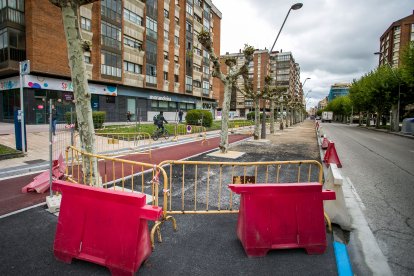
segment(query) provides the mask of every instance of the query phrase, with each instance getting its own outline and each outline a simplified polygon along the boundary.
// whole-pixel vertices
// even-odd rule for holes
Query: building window
[[[164,71],[163,73],[164,77],[164,80],[168,80],[168,72]]]
[[[166,51],[164,51],[164,58],[165,60],[169,60],[169,53]]]
[[[210,83],[206,81],[203,81],[203,95],[209,95],[210,89]]]
[[[113,20],[118,23],[121,23],[122,11],[122,1],[116,0],[101,0],[101,15],[108,18]]]
[[[194,53],[200,56],[202,55],[202,53],[201,49],[200,49],[196,47],[194,47]]]
[[[124,9],[124,19],[131,22],[136,24],[142,26],[143,22],[143,18],[137,14],[127,9]]]
[[[169,11],[165,9],[164,10],[164,16],[165,18],[169,18]]]
[[[414,24],[411,24],[411,39],[409,40],[414,41]]]
[[[192,92],[192,86],[193,84],[192,77],[188,76],[186,76],[185,84],[186,86],[186,91],[191,92]]]
[[[193,6],[191,4],[187,3],[186,4],[186,12],[190,15],[192,16],[193,14]]]
[[[156,64],[157,60],[157,45],[154,43],[148,40],[147,42],[146,40],[146,54],[147,62],[149,62],[155,64]]]
[[[210,70],[209,66],[203,66],[203,73],[207,74],[208,76],[210,74]]]
[[[91,31],[91,20],[87,18],[83,17],[81,17],[81,27],[82,29],[87,31]]]
[[[200,7],[202,7],[202,1],[200,0],[196,0],[194,1],[195,5],[196,5]]]
[[[194,70],[198,72],[202,72],[201,66],[197,65],[198,64],[193,64],[193,66]]]
[[[142,42],[134,38],[130,37],[124,35],[124,45],[126,45],[133,48],[137,49],[142,50]]]
[[[132,62],[124,61],[124,71],[126,71],[137,74],[142,74],[142,65],[133,63]]]
[[[175,17],[175,21],[176,25],[179,25],[179,18],[177,17]]]
[[[121,29],[118,27],[109,23],[102,21],[101,26],[101,44],[110,47],[120,50],[121,48]]]
[[[187,32],[192,33],[192,24],[188,21],[186,21],[186,30]]]
[[[86,55],[84,55],[84,62],[87,64],[91,64],[91,57]]]
[[[198,23],[199,22],[201,24],[202,24],[202,20],[201,17],[196,14],[194,14],[194,17]]]
[[[156,73],[156,66],[149,64],[147,64],[146,67],[146,83],[151,84],[157,84]]]
[[[157,21],[156,21],[149,17],[146,17],[146,21],[147,35],[148,36],[153,39],[156,40],[157,38]]]
[[[210,20],[206,18],[204,18],[203,21],[203,26],[205,31],[209,32],[210,30]]]
[[[178,64],[179,60],[178,56],[176,55],[174,55],[174,62]]]
[[[169,41],[169,32],[166,30],[164,30],[164,40],[168,45]]]
[[[177,84],[179,81],[179,76],[178,75],[174,75],[174,80]]]
[[[174,43],[175,45],[179,45],[179,37],[178,36],[174,36]]]
[[[118,77],[122,77],[122,64],[121,55],[102,50],[101,53],[101,74],[106,75]]]

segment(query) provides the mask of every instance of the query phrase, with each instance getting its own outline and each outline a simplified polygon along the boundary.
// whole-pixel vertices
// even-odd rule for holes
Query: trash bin
[[[405,134],[409,134],[414,135],[414,118],[405,118],[402,123],[402,127],[401,132],[403,132]]]
[[[15,138],[16,150],[22,151],[22,142],[21,119],[21,110],[17,110],[14,112],[14,116],[15,134]],[[25,146],[25,150],[27,153],[27,144],[26,125],[26,121],[25,120],[24,126],[24,130]]]

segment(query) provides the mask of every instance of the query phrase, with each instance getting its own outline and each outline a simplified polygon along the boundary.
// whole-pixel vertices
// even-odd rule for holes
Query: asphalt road
[[[412,256],[414,248],[414,139],[399,136],[349,125],[331,123],[323,123],[322,130],[329,140],[333,140],[341,162],[343,175],[349,178],[361,200],[361,207],[382,251],[387,258],[394,275],[414,275],[414,260]]]

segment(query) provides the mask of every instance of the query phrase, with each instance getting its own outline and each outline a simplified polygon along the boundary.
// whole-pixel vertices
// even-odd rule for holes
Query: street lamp
[[[385,61],[387,65],[388,65],[396,79],[398,80],[398,95],[397,112],[396,116],[397,120],[397,124],[396,128],[394,125],[394,131],[395,129],[398,133],[399,131],[399,125],[400,107],[400,94],[401,83],[400,79],[397,75],[392,67],[388,61],[387,57],[386,59],[385,57]],[[383,54],[380,52],[376,52],[373,54],[381,56]],[[390,127],[391,129],[391,126]]]
[[[272,52],[275,45],[282,30],[287,19],[289,15],[291,10],[296,10],[300,9],[303,5],[302,3],[295,3],[297,4],[293,4],[288,11],[280,29],[272,46],[269,52],[270,53]],[[265,101],[263,101],[263,114],[262,123],[261,138],[264,139],[266,138],[266,122],[265,105]]]
[[[302,90],[305,84],[308,79],[312,79],[311,78],[307,77],[304,81],[302,85]]]

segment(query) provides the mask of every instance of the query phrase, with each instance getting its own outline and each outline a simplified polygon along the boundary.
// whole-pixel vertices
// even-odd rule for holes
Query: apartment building
[[[300,81],[300,68],[298,63],[296,63],[291,52],[277,52],[277,51],[270,53],[266,50],[255,50],[253,60],[249,65],[248,71],[253,83],[253,91],[257,92],[264,88],[265,77],[269,75],[273,81],[272,85],[276,85],[285,88],[287,93],[288,93],[294,97],[299,97],[300,101],[303,97],[303,93]],[[245,97],[241,91],[235,89],[232,93],[230,109],[234,116],[239,117],[245,117],[248,112],[253,110],[253,100]],[[237,61],[237,68],[241,67],[244,63],[244,55],[240,49],[239,53],[235,53],[223,55],[220,58],[222,72],[227,73],[229,68],[225,64],[225,60],[228,58],[235,58]],[[220,85],[219,107],[222,106],[224,91],[224,86]],[[244,83],[241,76],[237,81],[237,85],[240,90],[244,90]],[[269,108],[269,101],[260,101],[260,108]]]
[[[213,93],[214,81],[210,73],[211,69],[208,54],[198,42],[197,35],[203,29],[212,32],[214,48],[218,55],[220,48],[220,31],[221,13],[210,0],[102,0],[80,7],[79,22],[84,43],[84,56],[93,110],[106,111],[108,121],[125,121],[128,110],[133,114],[132,119],[149,120],[160,111],[164,111],[167,120],[174,120],[179,109],[184,111],[197,108],[214,110],[217,94]],[[23,82],[26,119],[27,123],[46,123],[49,98],[53,100],[62,121],[63,114],[73,106],[73,88],[70,77],[65,36],[63,30],[62,15],[60,9],[46,0],[6,0],[0,2],[0,56],[0,121],[12,121],[14,111],[20,107],[19,84],[19,61],[30,60],[30,74],[25,76]]]
[[[413,14],[396,21],[392,23],[380,38],[380,48],[379,65],[384,65],[388,62],[391,66],[395,68],[399,67],[400,63],[400,51],[410,43],[414,42],[414,9]]]
[[[321,110],[327,107],[328,103],[328,97],[325,97],[325,98],[318,102],[318,104],[317,109],[320,110]]]

